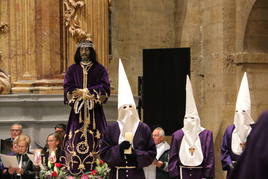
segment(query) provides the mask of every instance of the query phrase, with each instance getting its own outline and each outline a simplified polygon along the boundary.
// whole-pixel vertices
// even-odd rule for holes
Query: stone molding
[[[250,64],[268,64],[268,53],[252,53],[242,52],[244,53],[240,53],[232,54],[228,57],[233,63],[237,65]]]
[[[16,122],[27,123],[42,123],[51,122],[56,123],[62,121],[67,122],[70,110],[69,106],[63,103],[63,95],[33,94],[10,94],[6,95],[0,95],[0,123],[12,123]],[[117,121],[117,95],[111,95],[106,103],[103,105],[107,121]],[[134,99],[137,101],[137,98]]]

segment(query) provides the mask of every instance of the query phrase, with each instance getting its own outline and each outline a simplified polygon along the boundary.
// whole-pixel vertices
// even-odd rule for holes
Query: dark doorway
[[[143,75],[142,96],[143,116],[144,122],[148,124],[152,129],[156,127],[160,126],[165,130],[166,135],[170,135],[175,131],[179,129],[183,126],[183,121],[185,110],[185,102],[186,96],[185,92],[186,76],[190,70],[190,48],[170,48],[166,49],[143,49]]]

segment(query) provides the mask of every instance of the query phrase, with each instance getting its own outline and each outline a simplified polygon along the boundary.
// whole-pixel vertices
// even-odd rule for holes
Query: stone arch
[[[257,0],[236,0],[236,20],[235,25],[236,31],[235,35],[236,43],[236,51],[239,52],[243,52],[244,50],[244,45],[245,35],[248,19],[256,1],[259,1]]]
[[[245,30],[244,43],[243,45],[244,51],[254,53],[268,53],[268,1],[266,0],[257,0],[252,8],[248,18]]]

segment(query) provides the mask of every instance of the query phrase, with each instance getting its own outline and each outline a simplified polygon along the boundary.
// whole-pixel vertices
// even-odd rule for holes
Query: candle
[[[40,165],[41,163],[41,150],[37,149],[36,151],[35,149],[34,156],[34,164],[36,165]]]
[[[133,137],[132,132],[125,132],[125,140],[130,141],[128,142],[132,143]]]
[[[51,163],[55,163],[56,161],[56,156],[55,151],[51,151],[50,153],[49,160]]]
[[[131,145],[133,141],[133,136],[132,132],[125,132],[125,137],[124,137],[126,141],[129,141]],[[131,146],[129,149],[126,149],[124,150],[124,154],[131,154],[132,153],[131,148]]]

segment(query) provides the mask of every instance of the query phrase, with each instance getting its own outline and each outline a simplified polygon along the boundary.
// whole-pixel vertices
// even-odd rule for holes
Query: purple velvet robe
[[[210,177],[214,177],[215,175],[215,158],[214,154],[213,137],[212,132],[206,129],[199,134],[201,145],[202,150],[204,158],[203,161],[200,166],[203,168],[183,168],[182,171],[182,178],[185,179],[200,179]],[[178,166],[183,166],[183,165],[180,160],[179,155],[180,147],[182,139],[184,135],[182,129],[179,130],[173,133],[172,138],[171,147],[169,155],[170,159],[169,160],[169,167],[168,165],[169,175],[172,177],[180,178],[180,167]]]
[[[127,178],[132,179],[145,179],[143,167],[150,165],[156,157],[156,150],[154,142],[151,135],[151,131],[149,127],[144,123],[140,122],[134,136],[133,141],[134,150],[137,156],[137,163],[136,168],[132,169],[119,169],[119,179],[123,179]],[[110,175],[110,179],[116,179],[116,166],[123,166],[123,167],[127,166],[120,156],[118,140],[119,139],[120,131],[118,123],[114,122],[107,127],[102,139],[101,143],[100,152],[100,158],[106,162],[107,162],[111,170]],[[127,165],[132,167],[132,164]]]
[[[268,110],[261,114],[258,120],[254,126],[253,126],[252,130],[247,139],[247,140],[244,152],[241,154],[233,171],[231,175],[231,179],[267,179],[268,177],[268,145],[267,141],[268,137]]]
[[[71,109],[67,126],[66,133],[64,140],[64,144],[65,158],[62,159],[62,162],[65,163],[68,168],[70,175],[78,176],[87,171],[92,170],[94,166],[90,162],[94,161],[93,154],[99,153],[99,142],[102,134],[107,125],[105,116],[102,107],[102,103],[94,103],[94,108],[91,110],[89,110],[90,118],[90,123],[88,126],[86,133],[86,138],[83,134],[84,118],[84,108],[82,107],[82,112],[77,114],[74,111],[74,102],[70,103]],[[88,72],[88,76],[87,87],[90,93],[96,97],[99,95],[107,96],[104,102],[105,102],[110,94],[110,85],[107,71],[102,65],[98,63],[94,63],[91,67]],[[68,103],[67,94],[78,88],[83,89],[83,70],[81,66],[77,64],[72,64],[68,69],[65,75],[64,82],[64,95],[65,103]],[[94,130],[93,126],[94,121],[97,126]],[[79,115],[83,116],[82,117],[82,121],[79,121]]]
[[[231,148],[232,136],[233,131],[235,128],[235,126],[233,125],[229,125],[231,126],[228,126],[224,134],[221,146],[221,161],[223,170],[227,170],[227,179],[230,179],[230,175],[232,171],[229,166],[229,165],[238,160],[239,155],[237,155],[233,153]]]

